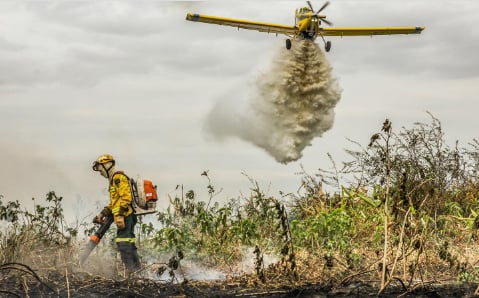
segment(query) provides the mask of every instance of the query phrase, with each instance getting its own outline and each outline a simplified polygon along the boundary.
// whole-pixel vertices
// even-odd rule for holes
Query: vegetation
[[[359,280],[377,281],[377,289],[380,294],[393,282],[399,281],[406,291],[418,284],[448,280],[479,283],[479,271],[476,265],[479,257],[475,249],[479,224],[479,142],[474,140],[462,149],[457,141],[452,148],[446,144],[440,121],[431,115],[431,123],[415,123],[412,128],[403,128],[396,132],[391,122],[386,119],[380,131],[372,135],[367,148],[352,140],[357,149],[347,149],[352,160],[344,163],[340,170],[333,161],[333,171],[319,170],[313,176],[303,171],[301,187],[297,194],[282,195],[278,197],[267,196],[252,178],[250,195],[228,200],[224,205],[212,201],[218,194],[206,171],[202,174],[207,180],[209,197],[201,200],[192,189],[185,192],[180,185],[167,210],[156,214],[157,223],[140,224],[138,231],[142,255],[153,255],[157,252],[168,253],[172,256],[168,264],[171,277],[184,259],[194,260],[206,266],[219,269],[231,276],[259,284],[275,281],[298,285],[308,283],[339,286]],[[64,271],[67,280],[76,259],[68,257],[76,254],[78,228],[66,227],[60,198],[52,192],[47,195],[47,206],[36,205],[33,212],[24,211],[18,202],[6,202],[0,197],[0,220],[7,224],[0,232],[0,264],[21,263],[38,268],[46,264],[55,264]],[[245,259],[255,260],[252,272],[241,273],[238,265]],[[55,251],[53,263],[37,259],[46,257],[45,250]],[[274,261],[265,262],[265,255],[272,257]],[[0,268],[0,280],[4,271],[13,271]],[[58,258],[58,251],[62,251],[62,258]]]

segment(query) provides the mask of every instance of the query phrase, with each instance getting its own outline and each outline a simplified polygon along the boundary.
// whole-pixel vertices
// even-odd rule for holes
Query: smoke
[[[182,283],[185,279],[189,280],[206,281],[221,280],[225,280],[229,277],[236,276],[240,276],[244,274],[250,274],[255,272],[256,268],[254,256],[254,247],[243,246],[241,249],[242,253],[241,260],[237,263],[231,262],[221,268],[215,268],[201,263],[199,260],[186,258],[181,261],[181,268],[173,271],[176,281]],[[143,276],[152,280],[165,281],[171,280],[172,276],[170,273],[171,268],[165,267],[169,256],[166,254],[160,255],[155,253],[150,257],[146,257],[147,261],[145,262],[151,264],[147,266],[151,269],[144,271]],[[278,263],[281,259],[277,256],[271,255],[267,253],[262,254],[264,267],[269,267],[270,265]],[[167,268],[159,276],[157,273],[159,268]],[[140,254],[144,257],[143,262],[145,259],[145,250]],[[159,259],[161,259],[162,263],[158,263]]]
[[[182,266],[184,277],[189,280],[202,280],[200,281],[225,280],[227,275],[219,270],[218,270],[204,266],[191,260],[187,260],[182,262]]]
[[[0,147],[2,151],[0,155],[0,163],[2,166],[2,171],[0,171],[0,195],[3,195],[7,201],[12,201],[19,200],[24,205],[30,205],[32,197],[40,199],[51,190],[60,191],[68,190],[73,184],[66,171],[58,165],[59,162],[51,155],[42,151],[42,148],[30,144],[28,145],[11,142],[0,141]]]
[[[291,50],[282,49],[278,54],[269,70],[258,78],[255,88],[243,102],[233,98],[217,102],[209,114],[205,125],[206,131],[218,139],[223,139],[231,136],[238,137],[266,150],[277,161],[284,164],[301,159],[303,149],[308,146],[315,137],[320,137],[333,126],[334,118],[334,108],[339,100],[341,91],[336,81],[332,76],[332,69],[323,52],[317,44],[310,40],[298,40],[293,43]]]

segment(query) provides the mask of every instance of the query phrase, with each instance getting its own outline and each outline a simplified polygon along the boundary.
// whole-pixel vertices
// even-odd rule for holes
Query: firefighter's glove
[[[111,210],[109,208],[106,207],[94,218],[93,222],[98,224],[102,224],[103,223],[103,219],[108,216],[111,215]]]
[[[127,215],[128,209],[128,207],[120,206],[119,213],[119,215],[123,215],[123,217],[126,213]]]
[[[101,215],[102,213],[104,217],[110,216],[112,213],[112,211],[107,207],[103,207],[105,208],[101,211]]]
[[[115,216],[115,217],[114,221],[117,226],[117,227],[119,230],[123,230],[125,227],[125,225],[124,216],[119,215]]]

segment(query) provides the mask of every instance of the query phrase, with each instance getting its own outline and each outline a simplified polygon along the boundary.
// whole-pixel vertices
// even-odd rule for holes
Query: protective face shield
[[[100,156],[99,156],[95,162],[93,164],[92,169],[95,171],[99,171],[102,176],[106,178],[109,178],[109,172],[113,167],[115,165],[115,161],[111,155],[109,154],[104,154]]]
[[[111,169],[111,166],[107,164],[102,164],[99,168],[99,170],[98,170],[103,177],[108,178],[109,178],[109,174],[107,168],[108,166],[108,169]]]

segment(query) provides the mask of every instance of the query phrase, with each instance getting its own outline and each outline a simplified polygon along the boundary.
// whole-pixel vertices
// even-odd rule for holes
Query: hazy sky
[[[344,148],[354,148],[346,137],[367,145],[371,135],[379,130],[384,119],[389,117],[396,132],[403,126],[410,127],[415,122],[430,122],[429,111],[441,121],[450,144],[457,139],[463,147],[477,136],[479,76],[479,31],[476,24],[479,19],[479,1],[428,1],[424,0],[390,1],[335,0],[324,12],[335,26],[427,26],[422,35],[332,38],[332,50],[327,56],[343,94],[336,107],[334,126],[304,150],[301,160],[284,165],[277,162],[263,150],[241,140],[232,138],[223,142],[215,141],[204,132],[204,120],[216,102],[223,99],[237,100],[252,87],[257,77],[267,70],[277,52],[284,50],[284,37],[252,31],[185,21],[186,12],[193,12],[292,25],[296,7],[305,5],[304,1],[216,1],[194,2],[124,1],[0,1],[0,141],[1,151],[0,192],[6,199],[28,201],[31,197],[42,198],[50,189],[65,197],[68,207],[83,208],[82,212],[96,212],[95,201],[107,201],[106,180],[91,170],[92,161],[100,154],[107,152],[116,156],[118,166],[132,176],[140,174],[157,182],[162,202],[175,194],[175,186],[182,183],[185,189],[195,189],[205,200],[207,180],[200,175],[206,169],[217,189],[224,188],[218,199],[235,197],[249,192],[250,182],[243,172],[259,182],[260,186],[271,195],[277,195],[278,191],[296,192],[300,184],[301,164],[312,175],[317,169],[331,167],[325,154],[330,153],[338,164],[345,159]],[[313,5],[319,8],[323,2],[314,1]]]

